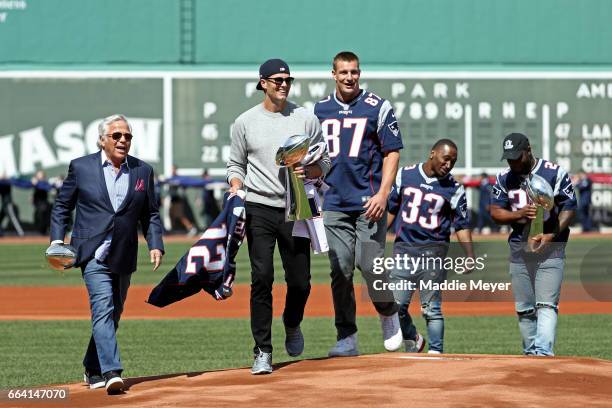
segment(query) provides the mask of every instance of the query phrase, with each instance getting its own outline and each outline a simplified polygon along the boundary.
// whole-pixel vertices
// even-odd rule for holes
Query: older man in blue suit
[[[84,358],[85,378],[91,389],[105,387],[109,394],[119,393],[125,388],[121,375],[123,369],[115,336],[130,282],[131,275],[136,269],[138,244],[137,227],[139,223],[146,238],[154,271],[159,267],[163,254],[162,228],[154,191],[154,174],[151,166],[136,158],[128,155],[132,138],[131,128],[124,115],[114,115],[102,120],[99,126],[99,152],[75,159],[70,164],[68,174],[56,199],[51,218],[51,244],[62,244],[72,210],[77,209],[71,241],[77,252],[76,266],[80,267],[88,291],[92,318],[92,335]]]

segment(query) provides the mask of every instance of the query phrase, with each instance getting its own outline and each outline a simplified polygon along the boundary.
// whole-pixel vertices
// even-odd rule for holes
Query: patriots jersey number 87
[[[354,211],[363,210],[363,203],[378,191],[382,177],[383,152],[398,150],[403,147],[399,128],[390,103],[374,94],[361,89],[360,94],[352,101],[345,103],[337,98],[335,92],[315,105],[315,114],[320,120],[323,134],[327,141],[329,154],[332,164],[325,181],[330,187],[326,194],[323,209],[335,211]]]

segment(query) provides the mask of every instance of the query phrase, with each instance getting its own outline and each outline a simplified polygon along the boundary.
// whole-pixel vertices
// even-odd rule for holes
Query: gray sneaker
[[[295,328],[290,328],[285,326],[286,339],[285,340],[285,347],[287,352],[289,356],[294,357],[301,355],[304,349],[304,338],[299,325]]]
[[[259,348],[257,353],[254,356],[254,362],[251,370],[251,374],[256,375],[265,374],[269,374],[273,372],[272,363],[272,353],[268,353],[261,351]]]
[[[384,348],[388,351],[396,351],[401,348],[403,341],[403,337],[397,312],[392,315],[390,316],[379,315],[383,336],[384,344]]]
[[[405,351],[408,352],[415,353],[419,353],[423,351],[425,347],[426,343],[425,339],[423,337],[420,333],[417,333],[416,340],[404,340],[405,346]]]
[[[331,357],[341,357],[358,356],[359,354],[358,347],[357,332],[351,335],[342,339],[338,340],[335,346],[329,351],[328,356]]]

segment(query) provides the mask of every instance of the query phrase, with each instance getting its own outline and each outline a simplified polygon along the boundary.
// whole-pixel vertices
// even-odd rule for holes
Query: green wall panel
[[[612,2],[605,0],[382,0],[313,0],[309,1],[287,0],[281,3],[271,0],[17,0],[23,9],[8,8],[0,3],[0,63],[55,64],[119,64],[256,65],[269,57],[280,56],[295,64],[326,65],[339,50],[348,49],[356,51],[365,63],[373,65],[502,65],[506,64],[587,65],[612,64],[612,24],[608,24],[612,11]]]
[[[391,0],[385,1],[313,0],[306,2],[291,0],[280,3],[270,0],[251,1],[243,0],[212,1],[200,0],[196,12],[198,29],[196,58],[198,63],[258,63],[269,57],[280,56],[292,63],[313,64],[327,63],[339,50],[348,49],[356,51],[364,62],[371,64],[393,64],[408,65],[431,64],[612,64],[612,26],[608,20],[612,12],[612,2],[601,0],[512,0]]]
[[[0,62],[25,63],[61,63],[65,64],[90,63],[170,63],[177,62],[179,58],[179,11],[178,2],[167,0],[27,0],[25,9],[0,9],[0,15],[5,13],[4,23],[0,23]]]

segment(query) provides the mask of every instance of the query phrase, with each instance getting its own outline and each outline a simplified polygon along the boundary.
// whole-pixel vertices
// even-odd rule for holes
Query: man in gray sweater
[[[292,236],[293,223],[285,220],[286,170],[275,165],[275,156],[277,151],[290,135],[306,134],[311,136],[311,145],[323,141],[319,122],[313,113],[288,101],[287,97],[293,80],[288,65],[280,59],[271,59],[262,64],[259,71],[260,79],[256,88],[264,92],[263,102],[243,113],[236,120],[232,130],[230,156],[227,166],[227,176],[231,193],[241,189],[246,190],[246,231],[251,268],[251,328],[255,343],[252,374],[266,374],[272,372],[272,344],[271,339],[272,309],[272,287],[274,278],[273,259],[274,249],[277,242],[285,273],[287,289],[283,319],[286,334],[285,347],[290,356],[298,356],[303,352],[304,341],[300,326],[310,289],[310,244],[308,239]],[[325,176],[330,167],[330,160],[326,151],[320,160],[309,166],[299,166],[295,170],[301,177],[314,178]]]

